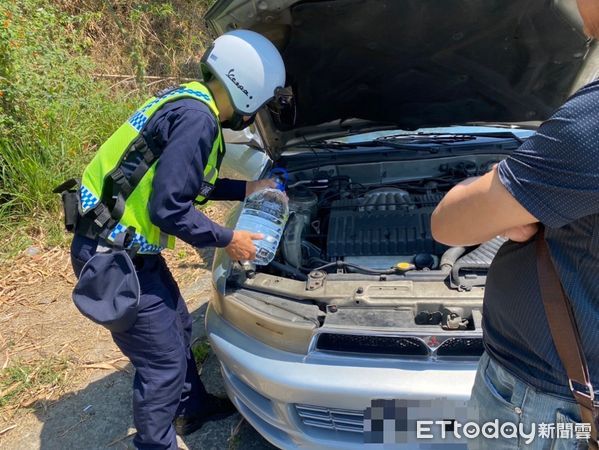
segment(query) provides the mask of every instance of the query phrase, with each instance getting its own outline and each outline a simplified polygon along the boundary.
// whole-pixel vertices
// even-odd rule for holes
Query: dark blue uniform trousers
[[[161,255],[139,256],[134,259],[140,284],[141,293],[138,317],[133,327],[125,332],[112,333],[113,340],[135,368],[133,387],[133,408],[134,422],[137,432],[133,442],[137,449],[177,449],[176,435],[172,422],[176,416],[193,416],[202,414],[207,394],[199,377],[195,361],[190,349],[192,320],[178,287]],[[76,236],[72,248],[72,261],[75,272],[78,276],[84,263],[95,251],[95,244],[89,255],[80,237]]]

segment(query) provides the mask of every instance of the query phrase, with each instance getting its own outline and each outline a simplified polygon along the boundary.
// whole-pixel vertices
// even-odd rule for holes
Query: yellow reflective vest
[[[117,170],[125,154],[140,137],[144,126],[165,103],[184,98],[192,98],[204,102],[215,116],[218,126],[218,134],[213,144],[208,160],[205,164],[203,176],[203,187],[210,191],[218,177],[219,169],[225,149],[217,106],[209,90],[200,82],[191,82],[167,91],[163,94],[150,99],[125,122],[101,147],[85,170],[81,181],[80,194],[81,213],[85,214],[99,204],[107,183],[113,182],[109,176]],[[108,236],[108,240],[113,240],[117,235],[130,227],[134,227],[136,231],[133,243],[139,245],[138,253],[147,254],[158,253],[162,248],[174,248],[174,237],[164,233],[151,222],[148,207],[156,165],[155,160],[125,200],[123,213],[116,225]],[[201,195],[195,200],[201,204],[207,202],[207,198]]]

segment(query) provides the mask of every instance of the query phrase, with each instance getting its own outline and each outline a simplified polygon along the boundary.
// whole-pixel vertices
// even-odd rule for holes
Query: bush
[[[59,211],[59,198],[51,190],[67,178],[80,176],[85,165],[100,145],[152,91],[165,86],[160,80],[143,78],[146,73],[169,77],[165,84],[173,84],[174,78],[198,76],[198,64],[207,35],[201,18],[210,0],[137,1],[133,0],[3,0],[0,4],[0,242],[10,239],[10,246],[3,245],[0,255],[17,252],[34,239],[53,244],[65,242]],[[109,77],[102,74],[127,74],[131,77]]]
[[[112,95],[106,82],[93,80],[94,63],[86,56],[85,37],[78,31],[77,22],[84,18],[70,16],[43,0],[9,0],[0,4],[0,233],[13,235],[15,228],[28,221],[34,228],[37,223],[52,236],[59,236],[60,224],[58,213],[58,197],[50,191],[67,177],[81,176],[82,168],[93,152],[118,124],[123,121],[138,102],[137,98],[124,99]]]

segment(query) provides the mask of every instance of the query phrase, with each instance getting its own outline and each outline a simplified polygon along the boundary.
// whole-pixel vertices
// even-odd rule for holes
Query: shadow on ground
[[[101,376],[79,392],[66,395],[53,406],[46,410],[36,409],[36,415],[43,424],[41,436],[34,436],[38,433],[32,430],[30,436],[24,433],[20,448],[34,448],[31,444],[39,439],[39,448],[43,450],[86,449],[122,449],[133,448],[132,443],[133,426],[131,406],[133,367],[129,364],[124,370],[105,376]],[[201,429],[191,435],[183,437],[180,443],[191,449],[276,449],[261,437],[237,412],[226,419],[205,424]],[[217,358],[211,353],[202,366],[201,377],[208,391],[216,395],[226,396]],[[194,339],[205,337],[204,320],[207,303],[191,313],[194,320]]]

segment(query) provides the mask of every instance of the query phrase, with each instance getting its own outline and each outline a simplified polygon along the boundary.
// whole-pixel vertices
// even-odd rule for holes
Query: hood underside
[[[552,0],[362,0],[296,1],[286,0],[220,0],[208,11],[207,18],[217,35],[233,28],[247,28],[260,32],[272,40],[282,52],[287,71],[287,84],[292,87],[297,113],[284,115],[284,119],[273,118],[276,127],[283,131],[349,118],[394,124],[405,129],[472,122],[520,122],[546,119],[570,94],[588,49],[587,40],[575,21],[567,17],[575,2]]]

